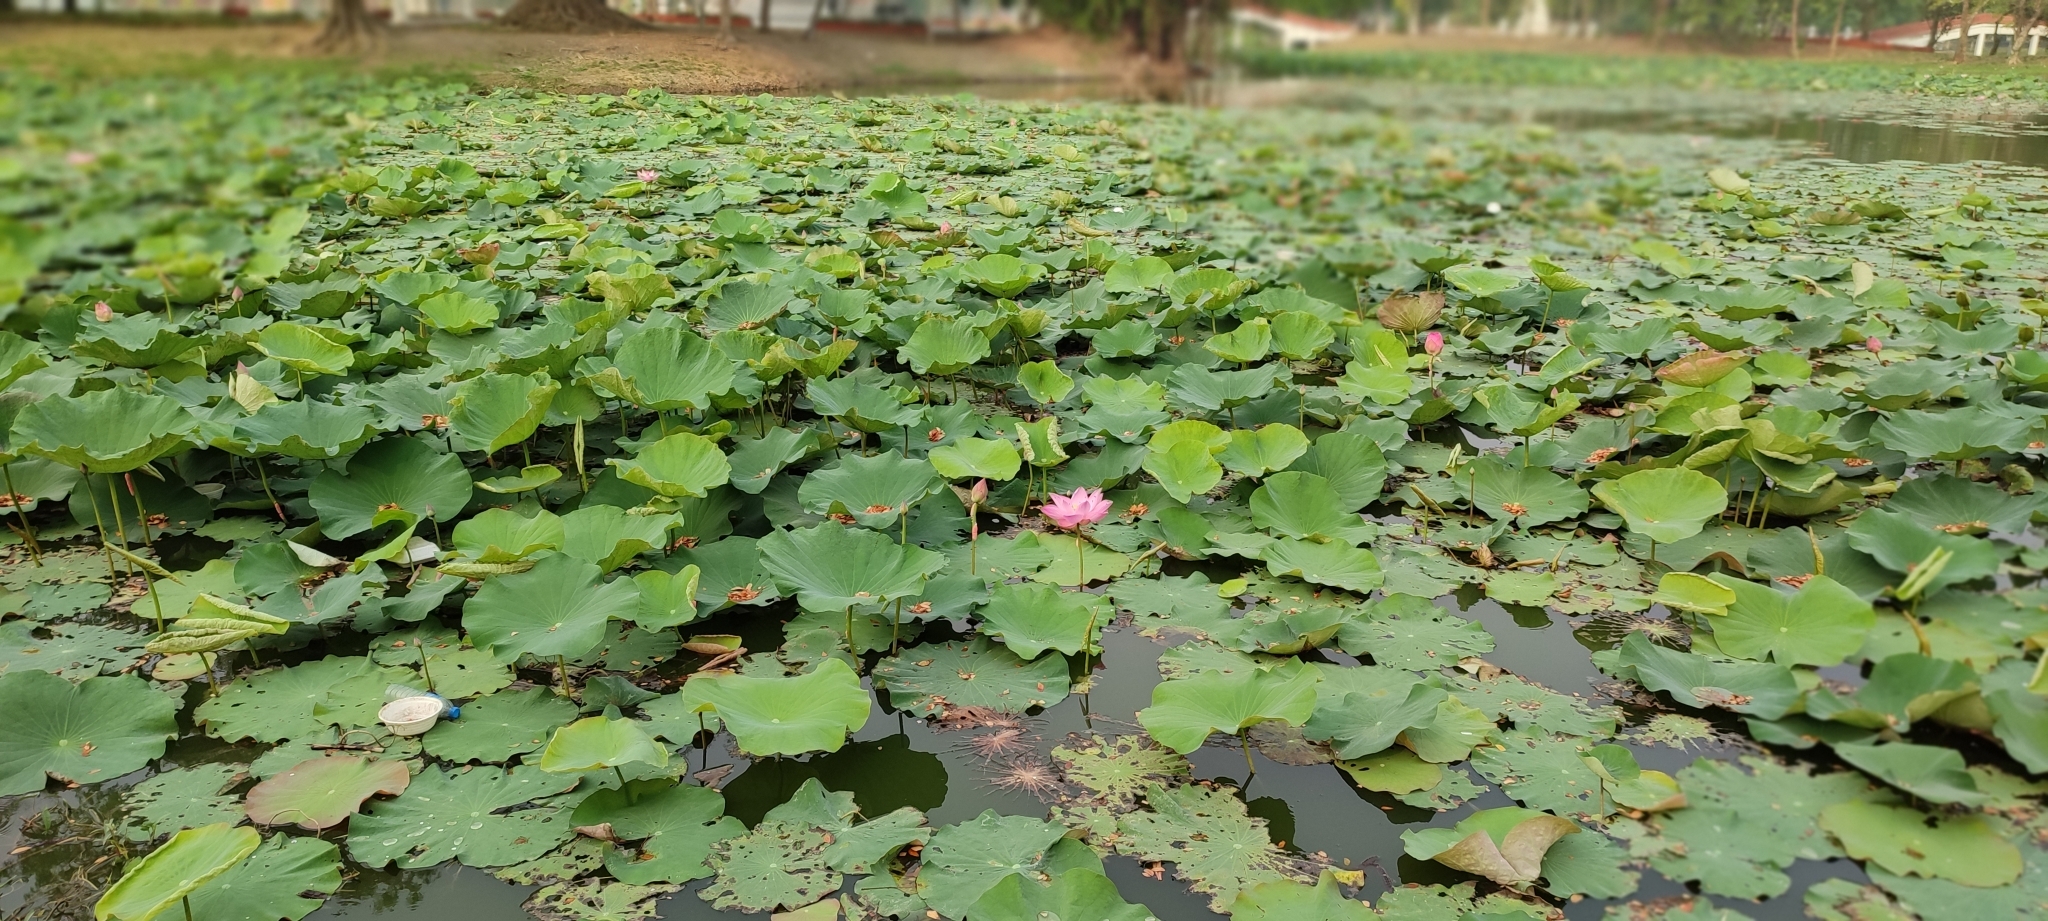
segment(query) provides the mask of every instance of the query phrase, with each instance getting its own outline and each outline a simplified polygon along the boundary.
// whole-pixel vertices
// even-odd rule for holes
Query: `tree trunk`
[[[1838,0],[1832,29],[1829,36],[1829,57],[1832,58],[1836,55],[1847,6],[1849,0]]]
[[[731,25],[733,0],[721,0],[720,11],[720,30],[721,40],[729,44],[732,40],[733,34]]]
[[[1930,53],[1934,53],[1940,34],[1945,30],[1944,19],[1940,14],[1940,4],[1930,1],[1927,6],[1929,28],[1930,28],[1928,49]]]
[[[1973,17],[1973,7],[1972,0],[1964,0],[1958,22],[1958,40],[1952,59],[1954,63],[1963,63],[1970,50],[1970,34]]]
[[[1478,12],[1478,26],[1483,31],[1490,27],[1492,19],[1492,0],[1480,0]]]
[[[1671,0],[1655,0],[1651,25],[1650,45],[1654,50],[1660,46],[1666,31]]]
[[[1866,42],[1870,41],[1871,32],[1873,31],[1877,9],[1875,0],[1862,0],[1858,30],[1859,39]]]
[[[815,30],[818,22],[823,13],[826,0],[815,0],[810,18],[807,22],[803,37],[808,39]]]
[[[1789,13],[1790,23],[1790,53],[1792,58],[1796,59],[1800,58],[1800,21],[1799,17],[1801,0],[1791,0]]]
[[[502,19],[503,25],[527,31],[558,33],[608,33],[644,30],[650,28],[645,22],[608,7],[600,0],[518,0]]]
[[[1422,12],[1422,5],[1421,0],[1401,0],[1400,4],[1406,24],[1406,30],[1409,35],[1420,35],[1422,30],[1421,16]]]
[[[333,0],[323,28],[306,46],[306,50],[318,53],[358,53],[370,51],[381,45],[384,29],[381,23],[368,13],[363,0]]]
[[[2039,0],[2023,0],[2014,8],[2014,17],[2015,29],[2012,44],[2008,54],[2008,65],[2015,65],[2019,63],[2024,54],[2023,48],[2039,17]]]
[[[760,0],[759,13],[759,20],[756,24],[757,31],[766,32],[769,28],[769,22],[772,0]]]

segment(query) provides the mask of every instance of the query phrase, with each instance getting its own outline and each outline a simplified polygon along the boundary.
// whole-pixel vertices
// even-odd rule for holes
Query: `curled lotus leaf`
[[[210,881],[238,865],[261,845],[261,835],[255,829],[219,823],[178,832],[159,848],[127,866],[121,878],[103,894],[94,906],[94,921],[150,921],[176,909],[181,902]]]
[[[1411,335],[1419,333],[1435,325],[1442,313],[1445,305],[1445,297],[1442,291],[1428,291],[1415,294],[1398,294],[1387,298],[1374,312],[1379,322],[1388,329]]]
[[[1451,828],[1437,828],[1406,832],[1402,835],[1406,852],[1417,859],[1429,860],[1485,878],[1505,886],[1521,888],[1531,885],[1542,875],[1543,857],[1560,838],[1584,831],[1574,822],[1557,816],[1518,807],[1504,807],[1474,813]]]

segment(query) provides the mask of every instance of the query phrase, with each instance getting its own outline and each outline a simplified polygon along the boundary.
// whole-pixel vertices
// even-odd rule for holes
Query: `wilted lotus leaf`
[[[1485,878],[1505,886],[1525,888],[1542,876],[1543,857],[1560,838],[1583,831],[1575,822],[1557,816],[1518,807],[1505,807],[1476,812],[1451,828],[1434,828],[1402,833],[1406,853],[1418,859],[1431,860]]]
[[[1417,294],[1391,296],[1378,307],[1375,315],[1379,322],[1388,329],[1412,335],[1426,330],[1435,325],[1443,310],[1446,296],[1440,291],[1428,291]]]
[[[268,777],[248,792],[246,808],[251,821],[261,825],[293,824],[314,831],[332,827],[348,819],[370,796],[402,794],[411,780],[404,761],[347,756],[334,756],[309,759],[282,773]]]
[[[1720,381],[1750,359],[1747,354],[1719,352],[1710,349],[1689,354],[1657,369],[1655,375],[1660,379],[1680,386],[1698,388],[1708,387]]]

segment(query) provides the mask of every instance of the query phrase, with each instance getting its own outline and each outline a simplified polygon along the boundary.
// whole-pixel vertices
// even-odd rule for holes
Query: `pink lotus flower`
[[[68,165],[81,167],[92,164],[97,160],[97,154],[88,151],[75,150],[67,152],[65,158]]]
[[[1430,331],[1424,336],[1423,347],[1425,352],[1432,357],[1438,356],[1444,350],[1444,337],[1440,331]]]
[[[941,224],[939,226],[938,233],[942,235],[950,233],[952,228],[949,221],[942,220]]]
[[[109,304],[103,301],[99,301],[94,304],[93,310],[95,319],[100,322],[109,322],[113,317],[113,312]]]
[[[642,169],[637,171],[636,178],[643,183],[652,183],[657,181],[660,177],[659,171],[650,169]]]
[[[1879,353],[1882,347],[1882,342],[1878,337],[1872,336],[1866,340],[1865,346],[1868,351],[1874,354]]]
[[[1107,515],[1112,506],[1099,489],[1083,487],[1077,489],[1070,495],[1051,494],[1041,508],[1042,512],[1060,528],[1071,530],[1099,521]]]

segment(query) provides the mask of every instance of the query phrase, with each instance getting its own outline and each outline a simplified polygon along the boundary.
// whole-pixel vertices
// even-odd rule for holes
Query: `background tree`
[[[518,0],[501,20],[506,26],[530,31],[562,33],[606,33],[645,30],[651,28],[647,23],[608,7],[602,0]]]
[[[309,50],[325,53],[358,53],[371,50],[381,44],[384,28],[382,23],[368,12],[364,0],[332,0],[323,28],[309,43]]]

